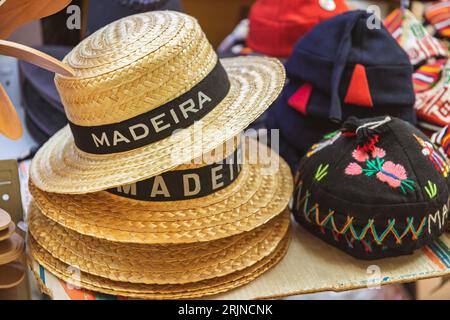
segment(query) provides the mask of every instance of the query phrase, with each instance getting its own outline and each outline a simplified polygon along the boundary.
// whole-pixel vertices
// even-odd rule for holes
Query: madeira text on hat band
[[[241,170],[242,162],[242,153],[239,146],[235,151],[222,161],[193,169],[179,170],[169,171],[157,176],[141,181],[132,184],[121,186],[107,190],[107,191],[116,195],[142,201],[174,201],[192,199],[206,196],[216,192],[232,184],[237,178]]]
[[[176,130],[188,127],[202,118],[212,110],[222,101],[229,91],[230,83],[222,64],[218,60],[216,65],[209,74],[189,91],[157,108],[127,120],[118,123],[95,126],[82,126],[69,122],[76,146],[83,151],[94,154],[110,154],[132,150],[152,143],[168,137]]]

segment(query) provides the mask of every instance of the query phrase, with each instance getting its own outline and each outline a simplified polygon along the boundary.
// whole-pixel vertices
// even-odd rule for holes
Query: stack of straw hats
[[[117,21],[101,29],[83,41],[66,56],[64,61],[75,70],[76,78],[57,76],[55,80],[70,124],[58,132],[39,150],[31,164],[29,188],[33,197],[29,212],[29,238],[30,258],[62,280],[93,291],[135,298],[190,298],[219,293],[250,282],[281,260],[289,244],[289,213],[287,206],[292,190],[292,178],[287,164],[266,146],[250,139],[239,137],[240,133],[270,105],[279,93],[284,83],[284,68],[276,59],[252,57],[219,60],[195,19],[185,14],[168,11],[158,11],[131,16]]]
[[[25,276],[24,267],[20,261],[18,261],[24,251],[24,240],[19,234],[15,232],[16,227],[9,214],[1,208],[0,210],[0,291],[6,289],[10,289],[18,286]]]

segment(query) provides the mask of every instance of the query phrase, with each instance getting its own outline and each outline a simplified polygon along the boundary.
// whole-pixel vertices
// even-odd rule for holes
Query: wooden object
[[[6,0],[0,6],[0,39],[5,39],[18,27],[34,20],[51,15],[61,10],[65,7],[70,4],[71,0],[38,0],[40,1],[32,0]]]
[[[8,228],[11,222],[11,218],[10,215],[5,211],[6,210],[0,209],[0,231],[4,230]]]
[[[23,265],[19,262],[13,262],[6,265],[0,266],[0,289],[7,289],[12,288],[17,286],[21,283],[25,276],[25,269]]]

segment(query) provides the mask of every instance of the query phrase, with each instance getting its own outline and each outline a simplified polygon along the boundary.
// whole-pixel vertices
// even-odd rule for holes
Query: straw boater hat
[[[214,240],[252,230],[277,216],[286,208],[293,189],[292,177],[288,165],[275,153],[266,146],[251,139],[244,141],[242,146],[238,147],[237,139],[232,139],[213,151],[209,157],[203,156],[160,175],[131,184],[94,193],[78,195],[67,195],[42,191],[30,181],[30,191],[36,204],[45,216],[65,227],[84,235],[119,242],[155,244],[172,243],[187,243]],[[250,146],[258,149],[258,159],[251,159],[255,155],[249,151]]]
[[[288,248],[290,215],[287,206],[292,190],[292,179],[287,164],[267,147],[253,140],[245,140],[240,144],[237,138],[228,141],[210,153],[165,173],[136,183],[95,193],[80,195],[66,195],[41,191],[30,182],[30,190],[34,198],[29,213],[29,246],[32,258],[48,271],[63,280],[90,290],[111,294],[137,298],[190,298],[219,293],[249,282],[281,260]],[[259,148],[258,159],[251,159],[250,146]],[[75,277],[70,266],[79,268]]]
[[[290,220],[288,210],[262,226],[252,231],[214,241],[190,244],[162,245],[149,245],[127,244],[118,243],[81,235],[65,228],[42,215],[36,208],[32,205],[30,221],[30,237],[33,246],[39,246],[50,254],[66,264],[79,267],[81,271],[111,280],[141,284],[185,284],[215,278],[239,271],[251,266],[272,253],[286,236]]]
[[[74,69],[76,77],[57,76],[55,80],[70,124],[54,135],[37,153],[31,166],[30,175],[33,182],[38,188],[48,192],[78,194],[98,191],[130,183],[160,174],[215,148],[244,129],[264,111],[278,95],[284,83],[284,68],[277,60],[259,57],[249,57],[218,60],[216,54],[195,19],[185,14],[167,11],[158,11],[131,16],[117,21],[101,29],[83,41],[66,56],[64,62]],[[201,120],[201,131],[193,123]]]
[[[40,265],[39,272],[46,270],[50,272],[60,279],[70,284],[94,291],[113,295],[144,299],[179,299],[194,298],[216,294],[236,288],[250,282],[272,267],[280,261],[286,253],[289,243],[289,236],[287,235],[279,244],[275,250],[261,260],[247,268],[224,276],[186,284],[170,284],[166,285],[148,284],[140,284],[125,282],[115,281],[76,270],[68,265],[57,259],[31,239],[28,244],[33,255],[30,259],[30,263],[33,267],[36,260]],[[34,267],[35,278],[40,279],[39,275]],[[41,283],[42,289],[45,290]]]

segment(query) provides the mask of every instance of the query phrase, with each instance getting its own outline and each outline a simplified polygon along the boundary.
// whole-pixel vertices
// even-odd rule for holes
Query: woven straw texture
[[[186,92],[207,75],[217,62],[217,57],[196,21],[187,15],[173,12],[153,12],[124,18],[100,30],[82,42],[66,57],[65,62],[75,69],[77,78],[56,77],[56,83],[64,104],[69,119],[78,125],[96,125],[114,123],[133,117],[155,108]],[[221,60],[231,82],[231,87],[226,97],[198,123],[167,138],[134,150],[110,155],[95,155],[77,150],[68,125],[57,133],[38,151],[31,165],[30,176],[38,188],[48,192],[75,194],[94,192],[144,179],[162,173],[199,156],[238,134],[259,116],[278,96],[284,84],[285,75],[284,68],[278,60],[264,57],[240,57]]]
[[[55,82],[62,99],[69,120],[79,125],[87,126],[116,123],[144,113],[170,101],[188,91],[211,71],[217,62],[217,56],[197,22],[194,18],[182,13],[165,11],[139,14],[120,19],[101,29],[83,41],[70,52],[64,60],[75,72],[75,78],[56,75]]]
[[[292,193],[292,177],[288,165],[275,153],[262,144],[258,144],[262,155],[267,155],[267,159],[260,156],[258,164],[250,164],[247,156],[239,177],[229,186],[209,196],[190,200],[166,202],[148,202],[129,199],[103,192],[81,195],[67,195],[43,192],[30,183],[30,191],[37,206],[45,216],[65,227],[81,234],[117,242],[156,244],[173,243],[186,243],[215,240],[255,229],[279,214],[286,208]],[[262,163],[278,164],[278,169],[267,172],[261,171],[266,167]]]
[[[200,281],[226,275],[243,269],[252,265],[271,253],[286,234],[290,221],[289,210],[260,227],[247,233],[214,241],[184,245],[136,245],[116,243],[81,235],[69,230],[46,218],[32,205],[30,209],[29,228],[30,234],[37,243],[56,258],[69,265],[77,265],[81,271],[116,281],[149,284],[179,284]]]
[[[290,240],[290,233],[289,229],[285,236],[273,252],[266,257],[250,267],[240,271],[221,277],[188,284],[174,285],[153,285],[135,284],[124,282],[119,282],[95,276],[82,272],[78,275],[72,274],[74,269],[55,258],[44,249],[37,244],[31,237],[28,240],[28,247],[30,248],[32,259],[34,259],[46,269],[60,279],[76,286],[97,292],[140,299],[181,299],[196,298],[204,296],[217,294],[241,286],[250,282],[275,265],[283,258],[287,251]],[[37,274],[34,275],[39,278]]]

